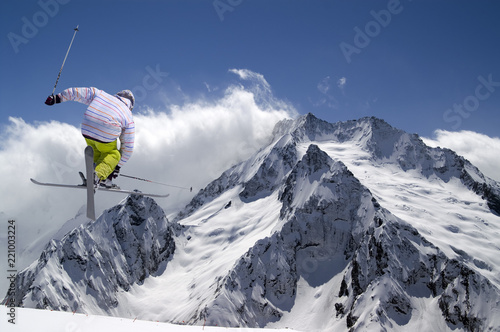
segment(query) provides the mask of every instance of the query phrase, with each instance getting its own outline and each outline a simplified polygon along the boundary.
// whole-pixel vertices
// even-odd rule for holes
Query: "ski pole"
[[[154,181],[137,177],[133,176],[132,176],[121,174],[118,175],[129,178],[143,181],[153,183],[176,188],[190,190],[191,193],[192,191],[192,187],[188,188],[179,186],[171,185]]]
[[[79,30],[78,29],[79,25],[77,25],[77,27],[73,30],[75,31],[72,39],[68,49],[66,55],[64,59],[58,75],[56,80],[52,94],[53,96],[55,91],[63,68],[68,55],[74,39],[76,35],[76,34]]]

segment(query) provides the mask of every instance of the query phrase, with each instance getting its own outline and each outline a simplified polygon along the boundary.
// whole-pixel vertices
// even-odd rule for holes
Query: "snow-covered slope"
[[[330,124],[309,114],[296,120],[286,120],[276,124],[273,141],[248,160],[229,169],[197,194],[188,206],[169,222],[152,200],[132,196],[118,206],[109,210],[95,222],[72,231],[60,241],[51,242],[38,261],[19,275],[16,303],[27,306],[93,313],[105,313],[125,317],[203,325],[293,328],[306,331],[381,330],[500,331],[500,186],[451,150],[427,147],[419,138],[392,127],[380,119],[370,118]]]
[[[9,315],[11,311],[3,306],[0,309],[0,315],[6,319],[0,320],[0,330],[12,332],[41,331],[67,331],[90,332],[108,332],[113,330],[123,332],[196,332],[200,331],[219,332],[292,332],[295,330],[287,329],[234,329],[223,327],[203,327],[164,323],[156,321],[144,321],[133,318],[120,318],[74,313],[43,310],[38,310],[23,308],[17,308],[14,321]],[[15,324],[9,322],[8,320],[12,320]]]

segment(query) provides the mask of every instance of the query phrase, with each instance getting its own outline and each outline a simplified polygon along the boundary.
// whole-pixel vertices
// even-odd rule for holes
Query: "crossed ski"
[[[72,188],[87,189],[87,217],[90,219],[95,220],[95,207],[94,198],[96,190],[107,192],[112,192],[124,194],[130,194],[154,197],[168,197],[170,194],[153,194],[136,191],[125,190],[116,188],[108,188],[99,186],[95,188],[93,184],[94,175],[93,156],[93,147],[87,146],[85,150],[86,178],[81,171],[80,174],[83,183],[79,185],[75,185],[51,183],[46,183],[40,182],[32,178],[30,180],[35,184],[43,186],[47,186],[67,188]]]

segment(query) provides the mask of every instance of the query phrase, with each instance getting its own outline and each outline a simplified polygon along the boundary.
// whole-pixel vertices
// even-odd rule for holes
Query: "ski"
[[[97,190],[105,192],[112,192],[124,194],[131,194],[151,197],[155,197],[162,198],[167,197],[170,195],[168,194],[158,194],[144,193],[136,191],[119,189],[108,188],[102,187],[98,187]],[[47,183],[38,181],[32,178],[31,177],[31,182],[37,185],[44,186],[58,187],[65,188],[70,188],[87,189],[87,186],[83,185],[71,185],[67,184]]]
[[[94,162],[93,158],[94,154],[93,148],[90,146],[85,147],[85,159],[86,175],[86,179],[87,179],[85,188],[87,189],[87,217],[90,219],[95,220],[95,204],[94,199],[95,189],[93,184],[94,174],[94,167],[93,162]]]
[[[143,193],[138,191],[124,190],[117,187],[108,188],[99,186],[95,187],[94,183],[94,168],[93,155],[94,153],[92,147],[88,146],[85,149],[85,157],[86,177],[81,171],[79,174],[82,180],[82,184],[78,185],[51,183],[40,182],[30,177],[31,182],[37,185],[44,186],[85,189],[87,192],[87,217],[90,219],[95,220],[95,204],[94,197],[96,190],[107,192],[113,192],[117,193],[139,195],[151,197],[168,197],[170,194],[159,194]]]

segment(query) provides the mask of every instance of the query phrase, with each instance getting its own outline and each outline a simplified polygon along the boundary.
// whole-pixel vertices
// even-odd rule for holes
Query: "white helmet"
[[[130,108],[131,112],[135,104],[135,99],[133,93],[129,90],[122,90],[116,94],[117,96],[129,99],[131,103]]]

